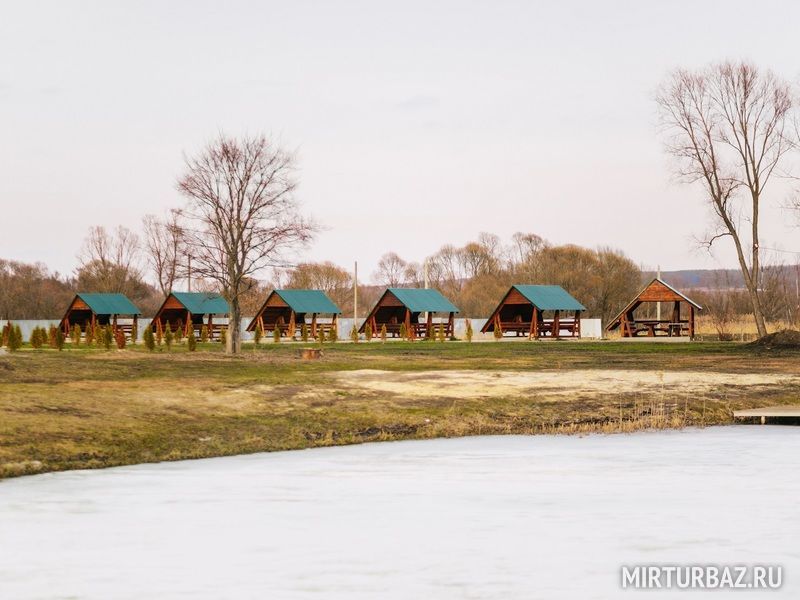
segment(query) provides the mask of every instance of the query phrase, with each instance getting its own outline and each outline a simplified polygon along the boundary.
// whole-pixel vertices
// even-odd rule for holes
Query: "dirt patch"
[[[800,331],[786,329],[764,336],[749,345],[756,347],[768,349],[800,349]]]
[[[800,385],[800,376],[780,374],[744,374],[732,373],[619,370],[591,370],[517,372],[513,371],[482,371],[466,370],[399,372],[376,370],[361,370],[341,372],[334,375],[338,385],[413,398],[443,397],[456,399],[504,397],[525,395],[537,400],[561,399],[565,396],[594,396],[614,394],[691,394],[695,396],[715,395],[724,389],[759,386]]]

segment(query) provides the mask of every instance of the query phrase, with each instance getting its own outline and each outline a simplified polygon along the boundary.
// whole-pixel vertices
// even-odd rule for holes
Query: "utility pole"
[[[427,289],[429,288],[428,261],[426,257],[423,262],[423,270],[424,288]],[[428,318],[428,314],[426,310],[424,318],[427,323]]]
[[[657,301],[656,306],[656,318],[659,322],[661,319],[661,303]],[[660,265],[658,265],[657,268],[657,277],[660,281],[661,278],[661,274]]]
[[[354,317],[354,321],[353,326],[357,328],[358,314],[358,272],[357,261],[355,261],[354,266],[354,284],[353,288],[354,294],[354,311],[353,315]]]

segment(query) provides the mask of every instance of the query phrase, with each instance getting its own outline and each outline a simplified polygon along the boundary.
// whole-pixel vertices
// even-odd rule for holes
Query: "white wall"
[[[48,328],[52,325],[58,326],[59,320],[17,320],[11,322],[20,325],[24,341],[27,342],[33,329],[38,326]],[[581,319],[582,339],[598,339],[602,337],[601,319]],[[353,325],[353,318],[339,318],[339,339],[349,339],[349,335]],[[253,333],[244,330],[253,318],[243,316],[241,329],[242,340],[249,341],[253,339]],[[466,326],[466,319],[458,318],[454,321],[456,337],[463,338]],[[487,319],[471,319],[473,331],[476,338],[481,337],[480,331]],[[138,321],[139,327],[139,341],[141,341],[142,333],[152,320],[141,317]],[[120,319],[119,323],[129,323],[130,319]],[[357,324],[361,325],[361,318]]]

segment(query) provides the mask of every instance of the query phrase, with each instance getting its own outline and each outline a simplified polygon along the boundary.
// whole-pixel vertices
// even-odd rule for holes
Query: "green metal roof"
[[[393,295],[412,312],[459,312],[459,310],[437,290],[433,289],[407,288],[387,288]]]
[[[220,295],[216,293],[202,292],[172,292],[172,294],[189,312],[195,315],[208,314],[228,314],[230,309],[226,300]]]
[[[560,286],[554,285],[515,285],[512,287],[518,291],[534,305],[541,310],[586,310],[586,308]]]
[[[77,296],[86,303],[95,314],[110,315],[139,315],[143,313],[123,294],[119,293],[78,293]]]
[[[334,303],[330,299],[323,291],[319,290],[295,289],[287,289],[283,290],[275,290],[275,293],[279,295],[289,306],[295,313],[321,313],[342,314],[340,308]]]

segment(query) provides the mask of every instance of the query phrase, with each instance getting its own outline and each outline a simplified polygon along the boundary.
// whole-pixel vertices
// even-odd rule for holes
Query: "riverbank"
[[[303,361],[297,357],[300,344],[271,345],[230,358],[211,345],[191,354],[182,348],[150,354],[138,348],[121,351],[86,350],[26,350],[0,357],[0,477],[66,470],[375,441],[494,434],[612,431],[731,423],[733,410],[799,402],[798,352],[775,352],[738,344],[556,343],[413,343],[328,344],[320,361]]]

